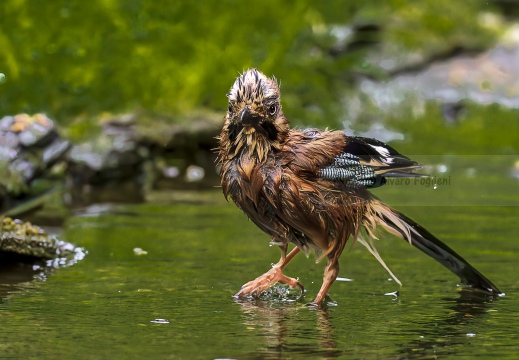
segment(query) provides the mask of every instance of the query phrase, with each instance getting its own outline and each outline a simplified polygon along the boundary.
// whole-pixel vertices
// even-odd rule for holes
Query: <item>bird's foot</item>
[[[278,282],[289,285],[291,288],[300,287],[302,295],[304,292],[304,288],[302,284],[296,279],[285,276],[282,272],[282,270],[279,266],[275,266],[266,273],[251,281],[243,285],[240,291],[234,295],[235,297],[258,296],[264,291],[270,288],[270,287]]]

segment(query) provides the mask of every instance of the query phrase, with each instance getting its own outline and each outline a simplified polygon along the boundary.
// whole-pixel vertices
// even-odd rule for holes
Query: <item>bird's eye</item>
[[[277,110],[277,106],[274,104],[272,105],[270,105],[268,110],[270,115],[275,115],[275,114]]]

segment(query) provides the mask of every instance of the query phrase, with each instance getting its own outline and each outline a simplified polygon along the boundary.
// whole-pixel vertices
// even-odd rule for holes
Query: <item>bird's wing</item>
[[[343,149],[343,151],[335,156],[332,163],[320,169],[319,175],[326,180],[341,181],[350,186],[357,187],[361,186],[373,188],[383,185],[386,181],[386,177],[421,177],[426,175],[413,173],[414,170],[420,169],[422,165],[397,152],[397,151],[388,145],[375,139],[360,137],[347,137],[347,142]]]

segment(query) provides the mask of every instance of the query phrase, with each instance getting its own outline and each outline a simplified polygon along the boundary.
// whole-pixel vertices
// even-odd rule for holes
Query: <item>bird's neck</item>
[[[255,171],[269,160],[275,152],[280,151],[289,135],[290,131],[287,120],[282,116],[267,130],[261,128],[257,129],[253,128],[238,127],[227,121],[219,137],[219,150],[218,161],[222,166],[222,171],[229,166],[236,167],[242,178],[249,182]]]
[[[258,131],[246,131],[246,129],[242,129],[238,134],[233,136],[230,132],[223,130],[219,138],[220,147],[219,148],[219,157],[221,161],[230,160],[239,157],[249,158],[256,163],[262,163],[266,161],[271,151],[280,150],[282,141],[284,143],[285,136],[280,136],[274,140],[268,138],[265,134]]]

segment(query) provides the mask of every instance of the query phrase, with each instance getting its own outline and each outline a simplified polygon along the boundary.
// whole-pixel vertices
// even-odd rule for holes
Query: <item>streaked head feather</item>
[[[258,105],[262,103],[264,99],[279,99],[279,93],[280,95],[279,87],[275,78],[269,78],[254,68],[246,71],[238,77],[227,95],[228,99],[232,102],[250,104],[256,103]]]

